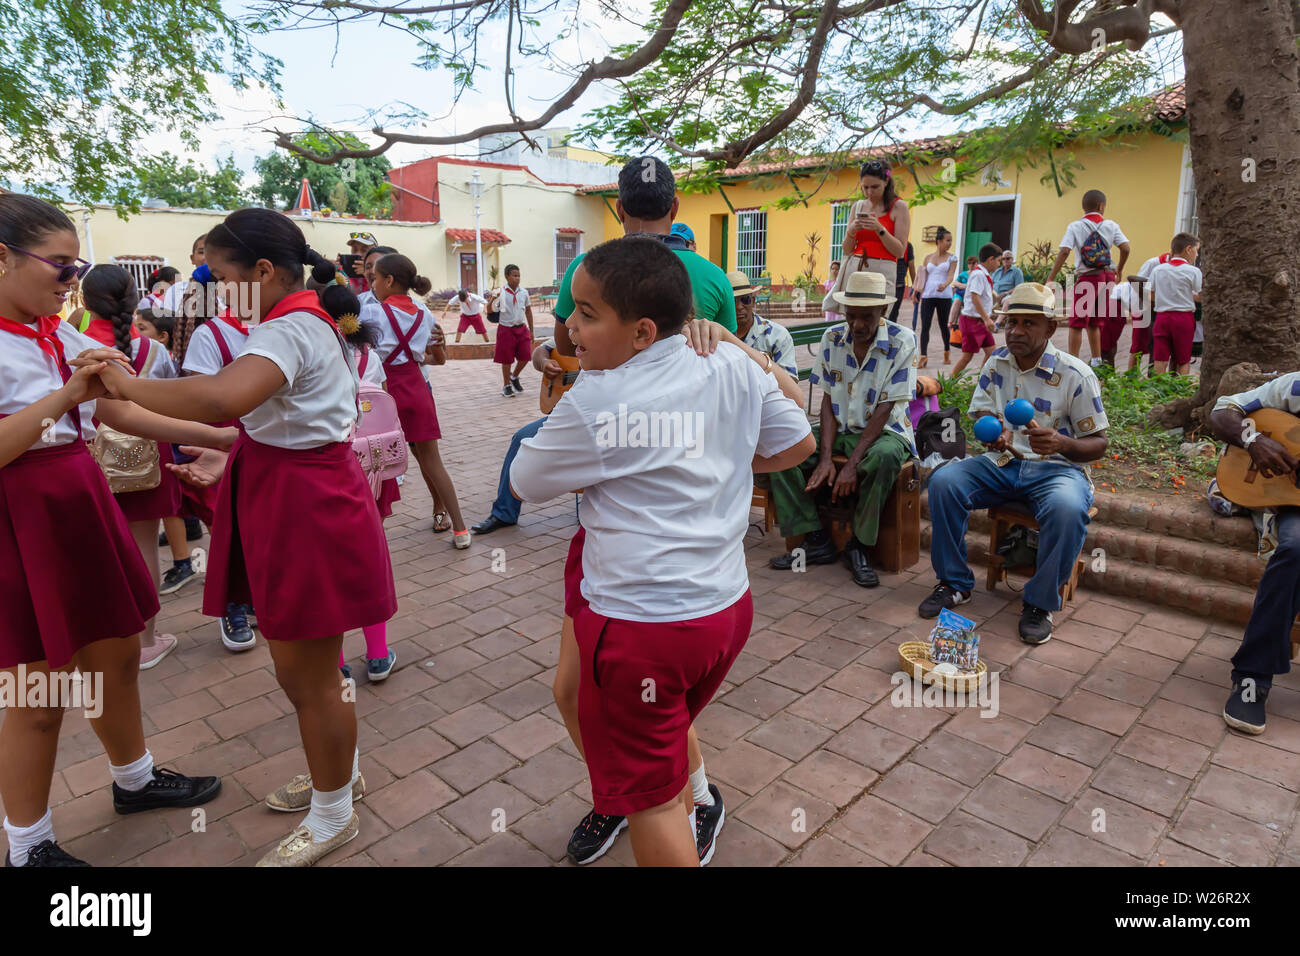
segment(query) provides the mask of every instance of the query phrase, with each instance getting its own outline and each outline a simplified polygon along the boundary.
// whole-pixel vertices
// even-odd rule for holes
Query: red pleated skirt
[[[376,503],[381,519],[389,517],[393,512],[392,505],[401,499],[400,488],[395,477],[381,482],[380,493]]]
[[[386,366],[386,388],[396,403],[402,428],[407,441],[413,443],[441,439],[441,434],[432,393],[418,364],[408,361],[399,365]]]
[[[256,608],[260,631],[270,640],[299,640],[326,637],[391,619],[397,606],[390,556],[372,491],[348,442],[306,450],[290,450],[259,443],[242,433],[232,451],[218,495],[204,590],[204,613],[215,617],[224,616],[228,602],[250,604]]]
[[[0,468],[0,668],[46,660],[51,668],[64,667],[82,647],[106,638],[123,638],[139,633],[159,609],[158,597],[150,574],[100,468],[81,441],[29,452]]]
[[[181,482],[165,465],[174,461],[170,443],[158,443],[161,478],[160,484],[154,489],[116,494],[115,498],[128,522],[155,520],[180,515],[182,497]]]

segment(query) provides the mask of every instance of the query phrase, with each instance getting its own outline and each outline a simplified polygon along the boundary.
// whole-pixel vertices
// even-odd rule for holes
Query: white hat
[[[869,307],[892,304],[897,300],[893,294],[893,288],[882,274],[869,270],[862,270],[849,275],[843,292],[835,292],[833,298],[837,303],[847,306]]]
[[[1053,291],[1045,285],[1033,282],[1025,282],[1016,286],[1004,301],[1001,308],[997,310],[998,314],[1007,314],[1016,313],[1044,315],[1050,319],[1057,318],[1055,295]]]

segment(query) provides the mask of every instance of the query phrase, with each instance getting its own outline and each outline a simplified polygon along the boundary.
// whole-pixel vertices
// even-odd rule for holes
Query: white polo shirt
[[[252,328],[243,354],[261,356],[277,364],[287,382],[263,403],[240,419],[249,437],[261,443],[287,449],[309,449],[346,440],[357,418],[357,394],[359,385],[352,357],[346,354],[337,333],[323,319],[308,312],[290,312]]]
[[[1084,243],[1095,229],[1109,248],[1117,247],[1129,241],[1115,221],[1103,218],[1100,222],[1095,222],[1084,217],[1070,223],[1059,244],[1059,248],[1068,248],[1076,254],[1076,266],[1078,274],[1088,274],[1100,270],[1085,268],[1079,260],[1078,253]]]
[[[580,520],[585,530],[582,592],[594,611],[608,617],[644,622],[686,621],[724,610],[741,597],[749,586],[743,543],[749,521],[753,456],[771,457],[799,443],[811,430],[803,410],[780,392],[775,380],[738,348],[723,342],[712,356],[700,357],[681,335],[656,342],[613,370],[584,371],[534,437],[524,441],[510,471],[510,485],[522,499],[537,503],[584,488]]]
[[[393,315],[404,336],[420,316],[422,321],[408,343],[411,351],[419,363],[423,363],[423,356],[435,323],[434,318],[424,306],[413,300],[408,300],[417,308],[417,313],[409,313],[390,303]],[[379,331],[377,350],[381,360],[386,360],[398,347],[398,339],[386,312],[380,303],[364,307],[361,320],[375,325]],[[404,351],[398,351],[391,364],[400,365],[409,361]]]
[[[134,363],[139,356],[141,347],[149,349],[140,374],[142,378],[153,379],[172,379],[178,376],[175,364],[167,349],[159,342],[142,335],[131,340],[131,358]]]
[[[248,336],[221,319],[210,319],[194,330],[187,344],[182,369],[185,372],[201,374],[217,374],[224,366],[222,356],[213,336],[220,335],[228,347],[233,360],[239,357],[248,340]]]
[[[501,288],[497,302],[499,313],[499,324],[506,327],[524,325],[527,321],[526,310],[530,303],[529,292],[522,285],[517,289],[511,290],[508,285]]]
[[[972,318],[980,318],[973,301],[977,297],[983,302],[986,314],[992,319],[992,312],[994,293],[991,276],[983,266],[978,264],[975,268],[970,270],[962,301],[962,308],[959,314]]]
[[[56,360],[41,349],[37,340],[0,331],[0,348],[4,349],[0,367],[0,414],[12,415],[45,398],[62,387],[63,383]],[[59,415],[52,428],[47,428],[29,448],[38,449],[68,444],[77,439],[91,440],[96,435],[92,420],[97,404],[92,401],[79,405],[79,413]],[[63,346],[65,360],[70,361],[86,350],[104,348],[103,344],[79,332],[70,323],[59,321],[55,331]],[[80,434],[72,423],[73,416],[80,420]]]
[[[1194,312],[1196,305],[1194,295],[1201,291],[1203,278],[1199,268],[1180,258],[1172,257],[1167,261],[1156,265],[1149,272],[1150,284],[1154,300],[1155,312],[1176,311]]]
[[[459,306],[460,315],[472,316],[481,314],[482,308],[486,303],[485,299],[477,294],[472,292],[468,292],[465,301],[460,301],[458,296],[456,300]]]

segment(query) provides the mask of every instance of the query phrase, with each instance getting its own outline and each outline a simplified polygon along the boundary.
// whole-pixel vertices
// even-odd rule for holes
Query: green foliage
[[[308,179],[318,200],[325,200],[336,210],[357,213],[366,218],[380,219],[389,217],[392,207],[391,188],[384,175],[392,166],[383,156],[345,161],[336,165],[320,165],[280,150],[255,160],[255,170],[261,179],[252,191],[257,201],[270,208],[287,209],[296,201],[303,177]],[[342,147],[364,147],[362,141],[352,134],[308,132],[294,137],[294,142],[321,154]]]
[[[1058,247],[1050,240],[1039,240],[1030,243],[1027,249],[1017,257],[1016,266],[1020,268],[1026,282],[1046,283],[1058,252]],[[1063,288],[1074,273],[1074,268],[1067,262],[1058,274],[1057,281]]]
[[[1107,465],[1117,460],[1134,467],[1143,479],[1155,479],[1191,474],[1206,479],[1213,475],[1216,460],[1188,460],[1179,456],[1179,445],[1189,439],[1167,432],[1151,421],[1149,415],[1152,407],[1195,394],[1198,383],[1197,378],[1167,374],[1142,378],[1136,369],[1122,373],[1104,364],[1095,370],[1101,383],[1102,401],[1109,424],[1107,431],[1109,444],[1105,459]],[[962,425],[967,437],[968,453],[979,453],[985,446],[974,437],[973,422],[966,413],[977,384],[978,372],[971,368],[957,381],[940,373],[937,377],[940,384],[940,407],[957,406],[962,412]]]
[[[1146,125],[1136,96],[1161,84],[1159,59],[1168,46],[1155,41],[1136,53],[1116,43],[1087,54],[1045,61],[1052,48],[1018,13],[1016,0],[991,0],[976,4],[896,3],[877,10],[874,4],[843,5],[817,70],[817,86],[811,102],[783,131],[746,161],[777,162],[812,154],[825,157],[827,172],[855,163],[864,147],[880,148],[906,167],[940,163],[935,176],[922,179],[911,167],[905,174],[907,200],[913,207],[950,194],[996,161],[1006,169],[1042,167],[1043,181],[1062,191],[1073,187],[1080,166],[1072,151],[1120,131]],[[575,140],[612,143],[623,157],[663,150],[666,140],[686,151],[706,152],[750,137],[759,126],[776,118],[797,94],[811,33],[824,8],[819,4],[735,4],[727,0],[699,0],[688,8],[670,48],[652,65],[624,81],[618,101],[592,111],[574,134]],[[927,94],[968,130],[935,149],[906,151],[897,146],[934,113],[916,95]],[[693,158],[683,191],[711,190],[744,156]],[[773,199],[773,208],[814,200],[829,177],[812,169],[812,180],[800,179],[801,196]],[[1032,75],[1026,82],[974,103],[971,98],[1021,72]],[[790,186],[783,176],[772,178],[772,188]],[[654,0],[652,12],[662,12],[667,0]],[[635,43],[614,51],[626,55]]]
[[[248,198],[241,185],[242,173],[235,164],[233,155],[219,162],[216,171],[210,172],[189,160],[183,162],[168,151],[156,157],[147,157],[139,161],[136,171],[136,192],[141,198],[161,200],[173,207],[203,209],[233,210],[247,204]]]
[[[162,130],[173,134],[184,149],[198,146],[197,128],[216,118],[210,79],[223,76],[237,90],[260,84],[278,96],[279,61],[258,52],[249,39],[256,32],[224,13],[218,0],[78,0],[0,0],[0,178],[6,184],[55,199],[115,203],[124,209],[138,210],[142,184],[136,173],[142,136]]]

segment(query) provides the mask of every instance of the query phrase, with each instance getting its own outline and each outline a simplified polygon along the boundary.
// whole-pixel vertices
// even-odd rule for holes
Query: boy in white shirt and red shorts
[[[1199,246],[1197,237],[1189,233],[1178,233],[1171,242],[1171,253],[1168,259],[1155,265],[1150,271],[1150,285],[1153,299],[1154,315],[1151,331],[1153,370],[1156,375],[1166,372],[1172,363],[1178,375],[1189,374],[1195,330],[1195,308],[1201,297],[1202,273],[1192,262],[1196,259]]]
[[[1091,355],[1090,364],[1095,367],[1105,361],[1113,362],[1119,338],[1125,324],[1124,315],[1109,294],[1117,275],[1122,275],[1130,252],[1129,241],[1115,221],[1105,218],[1106,198],[1103,191],[1092,189],[1082,196],[1083,217],[1070,223],[1059,244],[1059,251],[1046,284],[1052,286],[1072,250],[1077,257],[1069,322],[1068,353],[1079,357],[1083,335],[1086,330]],[[1111,246],[1120,249],[1118,265],[1112,269]]]
[[[687,756],[687,729],[719,687],[748,638],[753,614],[743,547],[753,473],[783,470],[807,457],[815,448],[805,414],[744,351],[724,341],[710,356],[699,356],[680,332],[692,307],[690,280],[678,256],[655,239],[628,237],[604,243],[589,252],[571,280],[575,309],[567,325],[584,373],[561,400],[536,436],[524,442],[510,472],[512,491],[523,500],[538,502],[583,488],[582,601],[569,600],[581,659],[579,722],[596,812],[627,817],[635,857],[640,865],[699,866]]]

